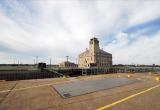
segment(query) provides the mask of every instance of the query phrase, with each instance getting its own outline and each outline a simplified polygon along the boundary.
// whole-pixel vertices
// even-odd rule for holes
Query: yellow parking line
[[[123,102],[135,97],[139,95],[147,92],[152,90],[153,89],[158,88],[156,87],[160,87],[160,83],[159,85],[154,86],[150,88],[140,92],[127,97],[117,101],[110,104],[96,109],[97,110],[103,110],[111,107]]]

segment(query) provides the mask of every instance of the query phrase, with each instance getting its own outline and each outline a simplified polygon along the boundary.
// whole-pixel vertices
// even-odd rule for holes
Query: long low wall
[[[113,73],[120,73],[133,72],[155,72],[160,71],[160,67],[113,67],[112,70]]]
[[[105,73],[103,74],[108,73],[112,73],[110,68],[110,70],[103,69],[91,68],[58,68],[54,70],[65,75],[66,76],[72,76],[87,75],[101,74]]]
[[[33,79],[37,79],[48,78],[52,78],[61,77],[59,75],[55,74],[52,72],[47,72],[33,71],[0,71],[0,80],[20,80]]]
[[[0,71],[0,80],[18,80],[33,79],[51,78],[53,78],[65,76],[72,76],[70,77],[74,76],[87,75],[100,74],[107,73],[111,73],[111,72],[100,69],[80,69],[78,68],[74,69],[76,68],[72,69],[71,68],[69,69],[56,69],[52,70],[54,69],[50,70],[44,69],[44,71],[33,70],[27,71],[28,70],[23,71],[21,70],[15,71],[17,70],[11,71],[12,70],[8,71]]]
[[[0,71],[0,80],[17,80],[34,79],[50,78],[54,78],[64,76],[71,76],[71,77],[73,76],[88,75],[100,74],[113,73],[134,72],[148,72],[152,71],[152,73],[154,69],[132,68],[127,69],[118,67],[115,67],[117,68],[113,68],[108,70],[99,69],[95,68],[87,68],[83,69],[77,68],[64,68],[50,69],[46,69],[43,71],[42,72],[38,70],[14,70],[10,71],[12,70],[6,71]]]

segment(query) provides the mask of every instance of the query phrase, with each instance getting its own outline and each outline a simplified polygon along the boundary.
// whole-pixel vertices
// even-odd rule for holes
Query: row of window
[[[99,66],[111,66],[113,64],[109,63],[100,63]]]
[[[97,63],[108,64],[110,62],[112,62],[112,60],[104,60],[100,59],[102,60],[97,60]],[[79,63],[84,63],[85,64],[86,63],[90,63],[90,61],[88,62],[88,60],[84,59],[86,60],[79,60]],[[91,61],[92,63],[92,60]]]
[[[108,62],[110,63],[100,63],[97,65],[102,66],[111,66],[112,64],[112,62]],[[89,66],[87,67],[91,66],[86,62],[84,63],[79,63],[79,65]]]

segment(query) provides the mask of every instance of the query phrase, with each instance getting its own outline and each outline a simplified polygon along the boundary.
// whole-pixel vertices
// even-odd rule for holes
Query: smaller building
[[[60,69],[61,68],[78,68],[78,65],[72,62],[66,61],[59,64]]]

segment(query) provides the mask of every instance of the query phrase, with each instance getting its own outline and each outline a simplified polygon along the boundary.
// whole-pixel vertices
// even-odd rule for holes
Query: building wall
[[[97,64],[98,68],[111,68],[112,66],[112,55],[107,54],[109,55],[107,55],[102,53],[103,54],[99,54],[96,56],[97,60]]]
[[[94,38],[90,39],[89,45],[89,49],[85,49],[87,50],[79,55],[78,66],[81,68],[88,68],[95,67],[101,69],[110,69],[112,66],[112,54],[108,53],[104,51],[99,48],[99,42],[97,38]]]
[[[77,68],[78,66],[78,65],[68,61],[64,62],[63,62],[59,64],[59,67],[62,68]]]

